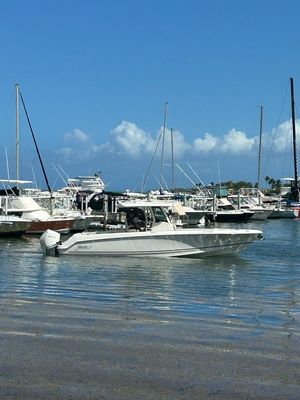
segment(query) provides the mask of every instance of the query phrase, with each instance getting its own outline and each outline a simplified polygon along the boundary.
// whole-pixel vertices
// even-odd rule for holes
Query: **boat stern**
[[[40,239],[40,243],[42,250],[45,255],[49,255],[56,256],[57,254],[57,246],[60,242],[60,233],[48,229],[41,235]]]

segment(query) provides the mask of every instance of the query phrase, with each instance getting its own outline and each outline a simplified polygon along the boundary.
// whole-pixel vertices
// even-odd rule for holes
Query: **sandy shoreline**
[[[228,321],[206,319],[190,316],[185,317],[170,313],[145,313],[130,306],[103,306],[74,300],[54,301],[11,298],[4,298],[1,303],[0,341],[1,375],[0,400],[14,399],[207,399],[298,399],[300,391],[300,362],[299,337],[297,333],[279,331],[260,333],[239,323],[228,326]]]

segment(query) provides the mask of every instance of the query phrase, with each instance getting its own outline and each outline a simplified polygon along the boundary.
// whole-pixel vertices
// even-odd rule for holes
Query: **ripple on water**
[[[299,224],[288,232],[283,240],[279,228],[288,226],[284,223],[275,223],[275,229],[264,229],[265,238],[264,242],[256,242],[241,255],[200,259],[151,259],[129,258],[69,257],[56,258],[43,256],[40,251],[38,238],[28,237],[21,239],[1,240],[0,260],[2,273],[0,279],[2,296],[12,295],[21,298],[30,298],[60,301],[80,300],[107,307],[111,306],[151,313],[159,312],[178,317],[188,316],[218,323],[223,320],[228,324],[238,324],[259,326],[263,329],[286,324],[289,320],[285,310],[295,313],[299,313],[299,268],[292,252],[291,257],[285,249],[289,240],[297,233],[299,238]],[[271,226],[268,222],[265,228]]]

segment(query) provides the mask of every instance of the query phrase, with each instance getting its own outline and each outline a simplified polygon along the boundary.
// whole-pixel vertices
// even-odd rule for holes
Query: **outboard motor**
[[[58,232],[48,229],[41,235],[40,239],[40,243],[42,250],[45,255],[57,256],[58,254],[57,250],[57,246],[60,241],[60,232],[59,234]]]

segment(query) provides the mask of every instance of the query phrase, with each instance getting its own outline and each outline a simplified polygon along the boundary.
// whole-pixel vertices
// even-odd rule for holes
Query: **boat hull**
[[[216,214],[215,218],[215,222],[220,222],[224,223],[231,222],[244,222],[249,220],[254,214],[254,212],[240,212],[242,213],[234,212],[229,212],[217,211]]]
[[[29,220],[28,222],[22,221],[17,222],[13,221],[14,222],[8,221],[1,221],[0,224],[0,237],[11,237],[20,236],[26,232],[26,230],[30,228],[31,223]]]
[[[27,229],[26,234],[41,234],[47,230],[48,229],[49,229],[62,233],[66,234],[70,232],[74,223],[74,219],[56,219],[58,220],[52,219],[54,220],[38,221],[32,221],[30,226],[28,230]]]
[[[291,219],[299,217],[299,210],[290,208],[292,209],[285,208],[287,209],[276,209],[272,211],[268,218],[270,219],[283,218],[291,218]]]
[[[73,235],[62,244],[58,244],[59,238],[55,237],[51,250],[60,255],[124,256],[145,257],[172,257],[203,256],[227,254],[243,251],[251,242],[263,236],[261,230],[240,230],[238,235],[235,230],[227,229],[183,229],[181,230],[166,232],[154,232],[150,231],[142,232],[104,233],[101,232],[95,233],[86,232]],[[41,245],[46,254],[48,245],[44,245],[47,238],[47,231],[41,238]]]
[[[271,213],[272,215],[273,210],[269,209],[271,210],[265,209],[266,210],[262,209],[263,210],[256,210],[254,211],[254,215],[249,219],[252,220],[265,220],[270,217]]]

